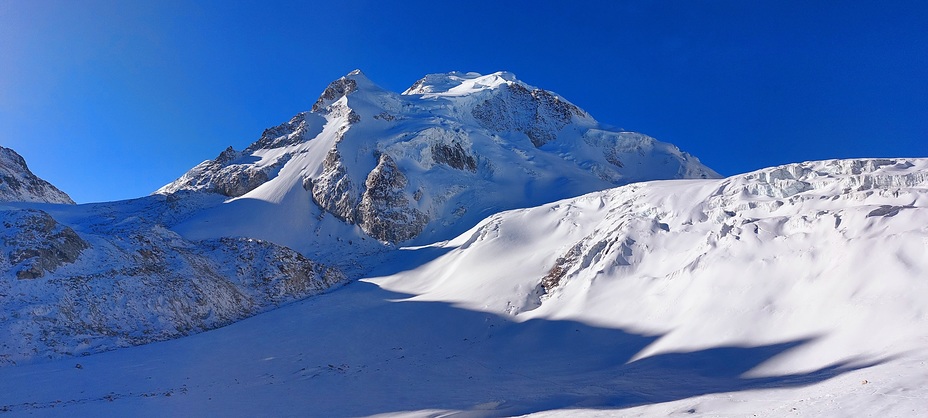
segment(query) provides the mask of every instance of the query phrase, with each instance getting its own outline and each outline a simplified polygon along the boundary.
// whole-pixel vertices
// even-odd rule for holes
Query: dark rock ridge
[[[11,149],[0,146],[0,201],[6,201],[75,204],[68,195],[46,181],[39,178],[32,173],[27,166],[25,161],[21,156]]]
[[[351,93],[355,92],[358,88],[356,80],[348,77],[344,77],[332,82],[323,92],[311,108],[312,112],[321,112],[332,102]],[[355,75],[360,73],[357,70],[348,75]]]
[[[485,128],[497,131],[504,131],[513,130],[525,133],[536,147],[540,147],[554,139],[558,131],[569,123],[573,116],[586,116],[585,112],[573,105],[560,99],[550,92],[539,89],[529,89],[517,83],[511,83],[500,88],[506,92],[485,100],[474,108],[472,114]]]
[[[266,129],[262,134],[260,138],[245,150],[245,153],[251,152],[262,149],[273,149],[297,144],[305,140],[304,135],[308,130],[306,114],[302,113],[296,115],[289,121],[278,126]],[[226,164],[234,160],[234,158],[220,162]],[[235,154],[236,158],[240,155]],[[217,158],[217,162],[221,161]]]
[[[448,165],[450,167],[460,170],[465,170],[473,172],[477,172],[477,162],[476,158],[468,153],[458,141],[455,141],[450,144],[442,143],[432,144],[431,149],[432,155],[435,162]]]
[[[339,219],[351,223],[355,221],[356,207],[359,199],[356,193],[356,187],[348,176],[346,167],[337,149],[333,147],[327,154],[323,162],[323,170],[321,175],[311,183],[310,189],[312,194],[312,198],[319,206]]]
[[[6,250],[4,255],[11,271],[20,279],[33,279],[41,277],[46,273],[55,271],[58,267],[75,262],[83,251],[91,246],[80,238],[72,229],[57,222],[47,213],[41,210],[25,209],[26,210],[4,211],[0,212],[0,222],[9,233],[2,235],[2,241]]]
[[[198,165],[176,182],[180,189],[188,189],[199,190],[216,193],[231,197],[241,196],[253,190],[271,179],[287,161],[286,157],[264,166],[257,166],[248,162],[237,162],[244,154],[229,147],[215,159],[206,161]],[[271,145],[279,145],[281,138],[276,138],[277,142]]]

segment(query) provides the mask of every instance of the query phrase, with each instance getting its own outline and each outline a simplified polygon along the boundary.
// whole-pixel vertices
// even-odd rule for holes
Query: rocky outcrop
[[[412,238],[418,235],[429,221],[428,217],[413,207],[413,198],[406,192],[407,180],[404,174],[399,170],[394,161],[388,154],[380,154],[377,167],[371,171],[365,183],[366,189],[359,204],[357,215],[358,223],[366,233],[379,240],[390,242],[401,242]]]
[[[47,213],[40,210],[26,209],[0,212],[0,221],[7,233],[2,236],[5,260],[0,263],[19,279],[34,279],[55,271],[58,267],[75,262],[83,251],[91,246],[75,233],[72,229],[57,222]]]
[[[88,228],[78,236],[72,229],[57,222],[47,213],[32,210],[0,211],[5,227],[0,238],[3,247],[0,255],[0,324],[0,366],[42,357],[48,358],[91,353],[174,338],[219,327],[278,306],[321,293],[348,280],[339,269],[317,263],[288,248],[264,241],[245,238],[226,238],[190,242],[161,225],[134,214],[124,218],[112,211],[103,215],[106,219],[88,219],[83,223]]]
[[[359,193],[349,176],[337,148],[333,147],[327,154],[323,164],[323,170],[320,176],[310,183],[309,189],[316,204],[339,219],[350,223],[354,223]]]
[[[206,161],[198,165],[176,181],[158,190],[157,193],[174,193],[181,190],[195,190],[216,193],[231,197],[241,196],[253,190],[271,179],[284,166],[292,155],[286,154],[277,159],[273,163],[265,165],[253,165],[253,159],[244,153],[236,151],[230,146],[214,160]],[[267,141],[270,146],[281,146],[282,137],[272,141]]]
[[[32,173],[27,166],[25,161],[21,156],[11,149],[0,146],[0,201],[32,202],[49,203],[74,204],[74,202],[69,196],[46,181],[39,178]]]
[[[359,70],[355,70],[347,76],[338,79],[330,83],[313,105],[311,111],[317,113],[322,111],[330,104],[338,99],[356,91],[358,88],[357,82],[349,76],[360,74]]]
[[[550,92],[540,89],[530,90],[518,83],[511,83],[501,87],[506,93],[492,96],[473,108],[472,113],[473,117],[485,128],[496,131],[516,131],[524,133],[536,147],[540,147],[554,139],[559,131],[570,122],[573,116],[585,116],[584,112],[575,106],[559,98]]]
[[[462,146],[460,142],[455,141],[451,143],[440,143],[432,144],[430,148],[433,160],[438,163],[444,164],[459,170],[466,170],[472,172],[477,172],[477,162],[476,158],[468,153]]]
[[[292,118],[287,122],[272,128],[265,129],[260,138],[247,148],[244,153],[249,153],[257,150],[278,148],[286,146],[295,145],[307,139],[304,136],[309,130],[307,118],[305,113],[299,113]]]

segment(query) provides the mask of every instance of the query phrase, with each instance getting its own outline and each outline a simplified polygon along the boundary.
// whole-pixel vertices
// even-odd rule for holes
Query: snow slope
[[[219,329],[185,338],[85,357],[0,369],[0,408],[16,416],[128,415],[319,416],[508,416],[526,414],[541,416],[923,416],[928,414],[928,159],[836,160],[786,165],[719,180],[681,180],[640,183],[535,207],[496,214],[452,240],[397,251],[366,278],[323,297],[306,300]]]
[[[643,135],[602,126],[582,110],[554,93],[527,85],[505,71],[488,75],[456,73],[428,75],[402,94],[385,91],[357,70],[331,83],[308,112],[299,113],[288,122],[266,130],[258,140],[243,151],[225,150],[215,160],[205,161],[155,193],[168,194],[183,190],[220,193],[232,199],[174,229],[189,239],[200,239],[231,235],[267,239],[322,260],[359,249],[347,245],[320,246],[318,240],[333,236],[354,242],[370,239],[388,243],[411,242],[426,243],[453,237],[492,213],[514,208],[532,206],[636,181],[677,178],[714,178],[717,174],[674,146]],[[217,228],[214,219],[236,219],[226,228]],[[275,227],[270,220],[287,219],[287,227]]]

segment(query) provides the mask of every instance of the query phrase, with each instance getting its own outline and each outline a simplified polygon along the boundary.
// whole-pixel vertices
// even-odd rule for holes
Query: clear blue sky
[[[677,145],[726,176],[782,163],[831,158],[909,156],[928,157],[928,2],[922,1],[471,1],[467,2],[391,1],[276,2],[266,1],[90,1],[0,0],[0,144],[21,152],[34,171],[84,203],[144,196],[230,145],[240,150],[258,138],[264,128],[281,123],[310,105],[329,82],[358,67],[382,87],[400,92],[426,73],[460,70],[485,73],[508,69],[527,83],[557,92],[607,124],[641,132]]]

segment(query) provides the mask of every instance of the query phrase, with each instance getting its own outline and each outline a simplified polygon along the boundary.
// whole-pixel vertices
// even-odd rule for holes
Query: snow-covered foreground
[[[216,330],[175,340],[82,357],[0,368],[0,409],[15,415],[100,416],[327,416],[416,415],[507,416],[524,414],[578,416],[698,415],[719,416],[927,416],[928,400],[928,159],[826,161],[777,167],[722,180],[686,180],[640,183],[537,207],[494,215],[452,241],[398,251],[365,278],[334,292],[277,309]]]
[[[536,319],[523,322],[508,317],[462,309],[440,302],[406,301],[410,295],[390,292],[370,283],[358,282],[334,293],[263,314],[217,330],[179,339],[74,359],[0,369],[0,406],[15,416],[353,416],[401,413],[417,416],[433,416],[455,411],[469,411],[471,416],[507,416],[566,408],[588,408],[589,415],[683,414],[687,411],[781,416],[797,407],[802,414],[845,416],[880,412],[879,416],[925,414],[924,355],[889,361],[868,369],[869,362],[826,366],[808,371],[760,377],[743,376],[758,365],[802,349],[810,341],[799,339],[767,344],[725,345],[659,354],[629,362],[638,352],[663,337],[567,320]],[[561,412],[571,416],[579,411],[569,410]]]

